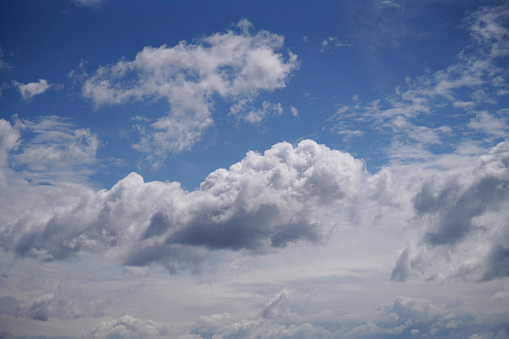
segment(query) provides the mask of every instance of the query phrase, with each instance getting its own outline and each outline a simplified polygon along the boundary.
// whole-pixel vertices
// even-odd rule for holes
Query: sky
[[[0,4],[0,338],[471,338],[509,338],[509,1],[475,0],[250,1],[6,0]]]

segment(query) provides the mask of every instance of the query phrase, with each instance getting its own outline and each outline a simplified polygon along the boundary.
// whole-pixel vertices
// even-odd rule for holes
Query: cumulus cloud
[[[328,231],[321,221],[321,211],[332,205],[336,210],[349,209],[359,192],[359,185],[366,175],[362,162],[346,154],[308,140],[295,147],[287,143],[277,144],[263,154],[249,152],[243,160],[227,169],[220,169],[210,174],[196,191],[186,192],[175,182],[145,182],[140,175],[133,172],[109,190],[95,191],[89,188],[58,185],[53,189],[41,192],[32,206],[2,229],[1,239],[2,247],[19,255],[34,257],[45,261],[62,260],[83,252],[104,252],[129,266],[145,266],[154,263],[162,264],[171,272],[187,269],[196,270],[208,256],[210,251],[225,249],[264,253],[300,241],[319,242]]]
[[[298,67],[296,56],[291,53],[286,61],[277,50],[283,46],[284,40],[282,36],[266,31],[260,31],[255,34],[250,33],[251,24],[243,18],[238,24],[240,32],[217,33],[204,38],[193,44],[182,41],[176,46],[145,47],[132,61],[122,60],[115,64],[102,67],[86,80],[83,87],[83,96],[92,99],[96,105],[115,104],[151,99],[165,99],[169,104],[170,112],[151,124],[148,129],[143,129],[140,142],[135,145],[137,149],[147,152],[154,152],[163,157],[168,152],[180,152],[190,148],[201,136],[204,130],[213,124],[212,112],[214,97],[220,97],[233,102],[235,114],[242,114],[241,106],[248,102],[252,102],[261,91],[270,91],[285,87],[289,74]],[[247,121],[258,123],[266,114],[269,107],[264,107],[262,111],[246,111]]]
[[[413,277],[427,279],[461,277],[468,280],[485,281],[508,276],[507,268],[509,236],[505,223],[509,214],[503,207],[509,198],[509,143],[503,142],[483,155],[440,156],[426,168],[417,163],[369,174],[364,168],[364,164],[350,155],[305,139],[295,146],[287,143],[279,143],[263,153],[248,152],[244,159],[226,169],[219,169],[209,174],[198,189],[190,192],[183,190],[178,182],[145,182],[139,174],[131,173],[110,189],[96,190],[75,180],[67,180],[66,173],[76,166],[83,167],[95,162],[96,139],[86,131],[77,129],[59,119],[47,118],[37,122],[17,120],[14,126],[0,119],[0,142],[2,179],[0,243],[3,249],[22,257],[31,257],[44,261],[65,260],[86,253],[97,253],[129,267],[147,267],[160,264],[173,274],[186,269],[197,273],[213,253],[224,250],[239,251],[248,254],[268,253],[298,242],[321,243],[336,225],[346,222],[367,228],[361,211],[369,206],[394,216],[397,228],[411,228],[391,276],[392,280],[404,282]],[[20,138],[24,128],[32,130],[34,137],[26,142]],[[56,154],[51,164],[39,159],[36,154]],[[26,171],[15,173],[10,166],[23,166]],[[40,182],[50,182],[52,186],[36,184]],[[55,174],[44,176],[38,172]],[[399,180],[390,180],[395,175]]]
[[[23,100],[27,101],[38,95],[42,94],[51,88],[53,85],[49,84],[46,79],[41,79],[37,82],[32,82],[25,84],[17,81],[13,81],[14,86],[17,88],[20,93]]]

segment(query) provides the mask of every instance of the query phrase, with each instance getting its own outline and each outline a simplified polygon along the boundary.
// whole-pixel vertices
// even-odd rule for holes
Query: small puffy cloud
[[[329,37],[321,41],[321,48],[320,50],[322,53],[326,51],[331,49],[335,49],[341,47],[351,47],[351,45],[340,42],[340,40],[336,37]]]
[[[135,145],[137,149],[163,158],[169,152],[181,152],[188,149],[199,140],[204,130],[214,123],[211,113],[213,106],[213,97],[218,96],[233,103],[233,111],[239,115],[246,103],[252,103],[261,91],[271,91],[285,87],[289,74],[298,67],[296,56],[290,52],[288,59],[276,51],[283,47],[284,40],[282,36],[265,31],[260,31],[255,34],[250,33],[251,24],[243,18],[238,25],[240,33],[229,31],[208,36],[193,44],[182,41],[176,46],[145,47],[132,61],[122,60],[115,64],[101,67],[85,81],[82,92],[83,96],[92,99],[97,106],[108,104],[119,104],[150,99],[163,99],[167,101],[170,109],[167,115],[161,117],[148,128],[143,130],[140,142]],[[260,122],[271,110],[277,113],[278,107],[264,107],[260,110],[249,110],[245,119],[252,122]]]
[[[292,106],[290,106],[290,110],[292,114],[293,117],[298,117],[298,111],[296,107]]]
[[[17,88],[20,93],[23,100],[27,101],[38,95],[42,94],[51,88],[53,85],[49,84],[46,79],[41,79],[37,82],[31,82],[26,84],[17,82],[18,81],[13,81],[14,86]]]

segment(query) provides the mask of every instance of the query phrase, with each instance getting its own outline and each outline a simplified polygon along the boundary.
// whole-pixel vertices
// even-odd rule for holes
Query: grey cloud
[[[508,254],[507,250],[509,242],[507,223],[509,216],[505,207],[509,199],[509,143],[502,142],[487,153],[471,160],[471,169],[456,169],[451,173],[434,174],[422,183],[412,199],[415,216],[411,221],[416,240],[403,251],[397,260],[391,276],[392,280],[405,281],[414,273],[416,277],[424,273],[430,280],[439,277],[443,279],[452,276],[475,281],[485,281],[508,276]]]
[[[481,280],[484,281],[488,281],[500,277],[509,277],[509,245],[507,242],[505,245],[499,244],[495,244],[491,249],[486,261],[486,270]]]
[[[280,305],[284,303],[288,297],[288,293],[287,290],[283,289],[282,291],[277,294],[267,302],[263,309],[261,313],[261,316],[266,319],[274,316],[276,312],[276,308]]]
[[[472,183],[462,184],[455,178],[445,183],[442,187],[438,187],[432,182],[425,183],[420,192],[414,197],[414,206],[419,215],[431,216],[435,225],[434,229],[428,232],[424,239],[428,244],[435,245],[454,244],[460,241],[470,232],[474,229],[473,219],[489,211],[497,211],[509,197],[509,176],[503,172],[491,173],[481,167],[491,167],[491,163],[483,163]],[[496,166],[503,166],[507,172],[507,161],[509,153],[502,155],[500,159],[494,160]],[[500,144],[499,148],[508,148]]]
[[[409,249],[405,248],[400,255],[397,260],[394,268],[391,274],[391,280],[401,282],[405,282],[408,278],[410,274],[411,270],[409,256]]]

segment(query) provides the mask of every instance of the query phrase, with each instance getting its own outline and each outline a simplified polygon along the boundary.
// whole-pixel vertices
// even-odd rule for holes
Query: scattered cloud
[[[32,82],[25,84],[17,81],[13,81],[13,85],[17,88],[20,93],[23,100],[28,101],[32,99],[36,96],[42,94],[51,88],[53,85],[49,84],[46,79],[41,79],[37,82]]]
[[[86,80],[83,87],[83,96],[92,99],[97,106],[108,104],[119,104],[153,98],[164,99],[169,103],[170,111],[166,116],[161,117],[142,133],[140,142],[135,145],[138,150],[164,158],[168,152],[178,153],[188,149],[199,140],[204,131],[214,123],[211,113],[213,105],[213,97],[217,96],[233,102],[232,111],[238,115],[243,113],[241,108],[247,103],[251,103],[261,91],[270,91],[285,87],[289,74],[299,66],[295,55],[291,53],[286,61],[277,50],[283,46],[284,40],[282,36],[265,31],[260,31],[253,35],[249,31],[250,23],[244,19],[239,22],[240,33],[229,31],[208,36],[193,44],[183,41],[173,47],[162,46],[158,48],[146,47],[132,61],[122,60],[115,64],[102,67]],[[258,124],[267,114],[268,109],[278,112],[279,108],[265,104],[261,111],[251,110],[245,112],[244,120]]]
[[[502,66],[504,57],[508,55],[507,38],[509,31],[505,19],[509,14],[507,6],[485,8],[472,14],[464,22],[470,32],[472,43],[458,55],[456,63],[444,69],[433,72],[429,71],[415,79],[407,78],[405,84],[396,88],[394,94],[366,103],[354,99],[352,105],[343,105],[328,121],[332,123],[331,131],[349,136],[374,135],[391,135],[391,144],[388,154],[401,155],[406,149],[397,149],[402,145],[426,150],[441,144],[445,140],[451,145],[461,139],[463,131],[467,129],[486,134],[490,138],[496,137],[500,142],[507,134],[507,124],[503,115],[485,109],[508,93],[509,85],[506,80],[508,75],[507,69]],[[439,115],[453,119],[456,114],[471,116],[471,122],[453,130],[448,124],[438,126],[425,123],[424,116]]]
[[[321,48],[320,50],[322,53],[328,50],[335,49],[341,47],[351,47],[351,45],[340,42],[340,40],[336,37],[329,37],[321,41]]]
[[[79,6],[96,8],[101,6],[103,4],[103,0],[72,0],[73,3]]]
[[[292,116],[296,118],[297,116],[298,118],[298,111],[296,107],[292,106],[290,106],[290,110],[292,114]]]

